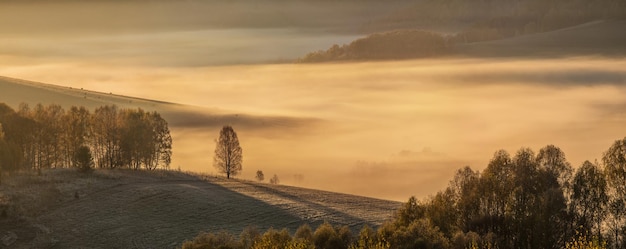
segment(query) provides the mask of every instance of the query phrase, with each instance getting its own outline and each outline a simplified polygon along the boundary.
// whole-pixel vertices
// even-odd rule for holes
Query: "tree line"
[[[257,233],[252,242],[242,243],[249,235],[241,234],[240,241],[234,240],[234,235],[225,233],[203,233],[194,239],[183,244],[183,248],[379,248],[405,249],[428,248],[547,248],[626,248],[626,138],[616,141],[603,155],[600,162],[585,161],[577,168],[572,167],[559,147],[550,144],[536,152],[528,148],[522,148],[513,155],[504,150],[498,150],[483,171],[476,171],[467,166],[458,170],[446,188],[432,196],[420,201],[412,197],[398,209],[392,219],[386,222],[376,230],[366,227],[356,237],[344,229],[324,224],[313,233],[297,231],[293,237],[288,232],[271,229],[264,234]]]
[[[566,159],[564,152],[554,145],[548,145],[536,153],[528,148],[519,149],[513,156],[504,150],[498,150],[482,172],[465,167],[458,170],[446,189],[421,202],[412,197],[398,212],[394,221],[383,225],[379,231],[394,248],[461,248],[471,242],[482,248],[626,248],[626,138],[616,141],[603,155],[601,162],[585,161],[575,170]],[[416,243],[397,247],[393,245],[406,245],[406,241],[430,241],[430,247]],[[409,233],[397,232],[414,229],[414,225],[420,228]]]
[[[338,61],[349,61],[375,59],[377,60],[392,59],[403,59],[429,57],[443,55],[451,52],[450,47],[446,39],[443,35],[432,32],[417,30],[397,30],[388,32],[372,34],[364,38],[358,39],[349,44],[340,46],[336,44],[327,50],[322,50],[310,53],[297,61],[299,63],[308,63]]]
[[[0,104],[0,163],[0,174],[7,171],[28,170],[34,170],[39,172],[43,169],[77,167],[76,157],[81,147],[86,147],[93,156],[93,166],[99,168],[155,169],[159,167],[168,168],[171,161],[172,149],[172,140],[167,122],[156,112],[147,112],[141,109],[124,109],[113,106],[104,106],[97,108],[92,112],[86,108],[74,106],[65,111],[60,105],[53,104],[46,106],[39,104],[32,107],[22,103],[17,111],[5,104]]]

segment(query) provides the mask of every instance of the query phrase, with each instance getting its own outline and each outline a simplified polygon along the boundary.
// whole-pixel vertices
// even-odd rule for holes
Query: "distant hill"
[[[515,37],[501,40],[461,44],[455,48],[454,53],[461,56],[476,57],[557,57],[590,56],[622,57],[626,56],[626,32],[622,31],[626,28],[626,21],[596,21],[585,24],[559,30]]]
[[[294,232],[298,226],[307,223],[315,227],[325,221],[339,225],[347,225],[356,231],[366,224],[375,227],[391,217],[392,213],[401,205],[396,202],[315,190],[189,174],[175,171],[154,171],[98,170],[89,175],[83,175],[71,170],[51,170],[44,172],[43,176],[21,175],[6,178],[0,188],[0,212],[6,209],[7,217],[0,219],[0,239],[4,236],[16,237],[10,248],[172,248],[204,231],[216,232],[223,230],[237,234],[247,226],[255,226],[263,231],[269,228],[287,228]]]
[[[439,34],[431,32],[416,30],[401,30],[395,31],[373,34],[361,39],[356,40],[349,44],[340,46],[336,45],[327,50],[310,53],[298,61],[303,63],[314,62],[341,61],[350,61],[375,59],[379,60],[384,59],[400,59],[430,57],[443,55],[449,52],[449,48],[445,38]]]
[[[360,60],[403,59],[448,55],[459,46],[468,56],[466,45],[478,42],[494,41],[518,37],[520,42],[526,40],[528,44],[518,43],[523,47],[532,50],[531,46],[548,46],[547,42],[534,42],[532,38],[521,38],[529,35],[546,33],[602,20],[616,24],[610,27],[591,26],[599,31],[584,30],[571,31],[600,36],[583,37],[575,34],[560,38],[555,35],[551,38],[557,46],[553,54],[562,52],[571,53],[570,45],[585,54],[597,54],[597,48],[610,50],[612,46],[623,44],[622,36],[624,27],[622,20],[626,20],[626,1],[618,0],[556,0],[552,1],[536,0],[488,0],[484,1],[462,0],[424,0],[422,1],[407,1],[405,7],[396,9],[384,17],[371,20],[363,24],[361,32],[372,34],[344,46],[336,45],[324,51],[312,52],[301,58],[298,62],[312,62]],[[513,55],[507,51],[487,51],[489,46],[486,42],[484,49],[478,49],[492,56],[501,52],[507,55]],[[581,42],[570,39],[574,37],[590,42]],[[615,35],[604,33],[605,31],[618,33]],[[596,46],[600,44],[609,44],[608,49],[605,45]],[[481,56],[477,53],[472,55]]]
[[[550,1],[540,0],[487,0],[483,1],[465,0],[423,0],[421,1],[409,1],[408,6],[395,10],[384,17],[376,19],[364,25],[363,29],[368,33],[385,31],[397,29],[425,29],[448,33],[471,32],[486,29],[495,29],[501,36],[506,37],[554,30],[601,19],[626,19],[626,2],[621,0],[554,0]]]
[[[296,62],[305,63],[344,61],[389,60],[447,56],[452,57],[472,57],[476,58],[489,57],[560,57],[593,56],[626,57],[626,33],[622,31],[626,26],[626,20],[601,20],[553,31],[522,35],[509,38],[500,38],[496,31],[485,30],[481,33],[472,33],[481,37],[493,37],[487,41],[467,42],[462,39],[468,33],[462,33],[454,35],[445,35],[432,32],[415,30],[404,30],[374,34],[342,46],[335,45],[329,49],[310,53],[301,58]]]

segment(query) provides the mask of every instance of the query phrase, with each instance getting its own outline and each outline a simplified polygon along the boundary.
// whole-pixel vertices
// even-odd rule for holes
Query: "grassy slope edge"
[[[293,233],[300,224],[307,223],[316,226],[326,221],[340,225],[347,225],[356,231],[365,224],[376,227],[389,218],[401,204],[396,202],[336,193],[238,180],[228,180],[218,177],[170,171],[97,170],[87,176],[71,170],[48,170],[41,176],[26,174],[9,177],[0,188],[0,209],[7,210],[7,217],[0,220],[0,236],[12,233],[17,235],[17,241],[11,246],[20,248],[57,246],[63,248],[71,247],[110,248],[161,248],[174,247],[202,231],[216,232],[222,230],[239,233],[244,227],[251,225],[263,230],[273,227],[290,229]]]

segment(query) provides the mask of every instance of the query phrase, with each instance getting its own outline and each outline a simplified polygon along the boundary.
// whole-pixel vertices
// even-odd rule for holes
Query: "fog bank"
[[[512,153],[523,146],[537,150],[548,144],[560,146],[575,167],[585,160],[599,159],[613,141],[624,137],[623,126],[626,120],[626,61],[597,58],[545,60],[484,60],[446,59],[391,62],[308,65],[261,65],[181,68],[127,67],[86,63],[52,63],[36,66],[2,66],[0,74],[75,87],[161,100],[228,112],[261,116],[281,116],[317,120],[316,125],[302,125],[290,130],[276,122],[268,129],[254,129],[250,127],[234,127],[239,134],[244,152],[243,178],[252,179],[256,170],[263,170],[267,176],[277,174],[283,183],[404,201],[409,195],[428,196],[444,187],[456,169],[468,165],[482,170],[496,150],[505,149]],[[174,128],[174,168],[206,172],[215,172],[211,165],[215,139],[219,131],[219,126],[202,127],[196,124]]]

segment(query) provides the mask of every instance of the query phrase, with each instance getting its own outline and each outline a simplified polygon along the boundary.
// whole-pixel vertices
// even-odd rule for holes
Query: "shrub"
[[[294,246],[294,243],[292,243],[292,238],[288,231],[284,229],[280,231],[274,229],[270,229],[256,242],[255,242],[252,248],[255,249],[279,249],[288,248]]]
[[[379,230],[379,236],[381,236],[383,240],[389,242],[392,249],[419,249],[442,248],[449,248],[449,240],[441,233],[437,227],[433,226],[428,219],[419,219],[412,222],[407,226],[398,225],[390,222],[385,223]]]
[[[353,242],[353,235],[349,227],[347,226],[342,226],[342,227],[338,229],[337,233],[339,238],[342,242],[342,244],[346,246],[346,247],[352,244]]]
[[[299,239],[305,241],[312,242],[313,240],[313,232],[311,228],[308,224],[304,224],[298,228],[294,236],[295,239]]]
[[[261,233],[258,229],[258,228],[253,226],[249,226],[244,229],[240,235],[240,242],[243,248],[250,248],[257,242],[261,239]]]
[[[380,240],[379,239],[376,233],[373,229],[366,225],[360,231],[358,239],[355,244],[352,245],[348,248],[353,249],[390,249],[390,244]]]
[[[243,248],[240,242],[237,241],[233,235],[229,233],[221,230],[218,234],[208,233],[202,233],[196,237],[191,241],[185,241],[182,246],[182,249],[238,249]]]
[[[349,246],[342,243],[343,242],[337,233],[333,226],[326,222],[322,223],[316,230],[313,235],[313,241],[315,248],[320,249],[337,249],[346,248]]]

